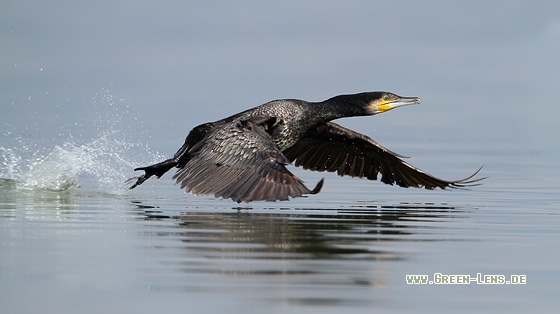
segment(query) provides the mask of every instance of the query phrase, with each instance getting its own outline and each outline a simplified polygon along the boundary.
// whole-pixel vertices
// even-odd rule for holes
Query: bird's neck
[[[309,114],[315,125],[323,124],[332,120],[347,117],[360,116],[367,115],[362,111],[361,107],[349,102],[343,97],[335,97],[328,100],[321,102],[313,103],[309,103]]]

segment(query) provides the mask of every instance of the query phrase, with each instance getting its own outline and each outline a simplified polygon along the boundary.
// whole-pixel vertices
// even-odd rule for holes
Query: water
[[[21,0],[3,2],[0,16],[0,313],[320,313],[484,312],[557,313],[559,306],[560,151],[557,94],[560,78],[557,64],[560,53],[560,2],[482,1],[468,3],[433,1],[367,1],[231,2],[218,5],[208,1],[98,1],[57,3]],[[464,178],[483,165],[484,185],[467,190],[430,191],[392,187],[379,183],[293,169],[310,187],[324,176],[326,182],[320,194],[287,202],[239,204],[226,200],[186,195],[173,185],[170,175],[148,181],[133,191],[126,191],[125,179],[136,175],[131,169],[169,158],[182,143],[189,129],[203,122],[216,120],[273,99],[294,98],[317,101],[341,94],[385,89],[406,96],[420,96],[423,102],[374,117],[344,119],[338,123],[368,135],[395,152],[412,157],[408,162],[444,179]],[[435,274],[459,275],[525,276],[526,284],[407,284],[407,275],[427,275],[433,282]]]
[[[552,158],[533,159],[531,154],[520,154],[504,162],[504,154],[487,157],[483,174],[492,176],[483,185],[469,190],[433,191],[402,189],[361,180],[293,170],[309,183],[325,176],[326,185],[320,194],[287,202],[239,204],[226,200],[186,195],[173,185],[168,174],[159,180],[150,180],[137,190],[127,191],[123,183],[134,166],[164,158],[144,145],[128,143],[127,134],[115,129],[116,123],[112,127],[100,126],[97,138],[80,140],[69,137],[39,153],[20,144],[1,148],[2,174],[0,181],[0,238],[1,242],[0,299],[5,313],[34,313],[49,308],[58,313],[187,312],[198,313],[224,311],[232,313],[342,311],[370,313],[373,309],[388,312],[410,311],[420,307],[434,312],[461,311],[550,311],[557,306],[557,280],[560,274],[558,243],[559,201],[555,182]],[[450,275],[502,275],[508,280],[514,275],[525,275],[526,284],[484,285],[473,282],[467,285],[407,284],[406,275],[426,275],[433,281],[435,273]],[[461,159],[466,166],[442,171],[467,174],[473,170],[468,161],[459,157],[462,148],[451,147],[447,157]]]

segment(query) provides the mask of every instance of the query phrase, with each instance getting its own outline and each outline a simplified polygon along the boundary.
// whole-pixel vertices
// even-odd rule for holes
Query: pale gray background
[[[215,120],[276,98],[297,98],[309,100],[322,100],[337,94],[376,90],[388,90],[402,95],[419,96],[425,101],[421,106],[404,108],[377,118],[351,120],[347,124],[375,137],[401,132],[437,143],[447,140],[444,133],[473,142],[479,141],[481,149],[497,149],[501,141],[514,141],[538,150],[557,144],[559,107],[557,89],[560,82],[560,4],[556,1],[299,1],[289,2],[238,1],[232,2],[208,1],[5,1],[0,6],[0,121],[2,130],[50,138],[69,133],[81,137],[90,130],[82,127],[96,110],[92,105],[108,94],[132,109],[124,114],[136,117],[122,121],[127,125],[138,123],[149,136],[138,135],[139,139],[151,142],[156,149],[170,154],[194,125]]]
[[[221,1],[17,1],[0,3],[0,184],[0,308],[16,314],[56,309],[58,313],[96,312],[216,312],[312,312],[395,312],[425,308],[441,312],[549,311],[558,308],[558,216],[560,177],[559,105],[560,7],[559,1]],[[132,168],[172,156],[192,127],[279,98],[322,100],[338,94],[385,89],[406,96],[420,96],[424,102],[378,116],[345,119],[340,123],[367,134],[398,153],[415,157],[409,162],[446,179],[462,178],[484,165],[481,176],[490,176],[481,187],[458,191],[405,190],[373,182],[289,168],[311,185],[325,176],[325,186],[320,194],[283,203],[255,203],[252,210],[235,211],[236,202],[183,194],[168,177],[150,181],[131,192],[124,191],[123,180],[133,175]],[[244,243],[216,241],[212,232],[252,234],[254,225],[275,228],[302,222],[301,234],[315,234],[324,219],[332,223],[317,239],[342,250],[360,244],[373,251],[384,250],[402,259],[383,261],[360,260],[360,256],[330,260],[318,256],[282,263],[235,253]],[[406,286],[404,274],[432,274],[436,271],[449,274],[527,274],[526,286]],[[236,267],[251,270],[295,270],[297,275],[236,275]],[[58,191],[40,189],[67,179],[77,180],[81,188]],[[290,304],[290,294],[311,301],[311,305]],[[214,256],[193,261],[203,269],[190,269],[189,262],[199,254]],[[337,211],[366,216],[347,221]],[[202,232],[210,237],[189,240],[190,232]],[[188,225],[195,216],[207,225]],[[325,303],[333,296],[348,303]],[[267,247],[267,242],[246,243]],[[349,278],[361,280],[344,285]]]

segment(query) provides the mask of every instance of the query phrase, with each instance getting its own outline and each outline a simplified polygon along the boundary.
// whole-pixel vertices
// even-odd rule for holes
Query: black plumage
[[[217,197],[230,198],[237,202],[286,200],[306,194],[317,194],[323,185],[323,179],[312,190],[307,187],[285,167],[295,161],[295,165],[309,170],[335,172],[341,175],[377,180],[380,174],[383,183],[405,187],[422,187],[429,189],[450,187],[454,188],[476,185],[481,179],[472,179],[479,171],[464,179],[452,181],[439,179],[403,161],[401,156],[385,148],[370,138],[329,121],[343,117],[373,115],[404,105],[420,103],[420,99],[415,97],[402,97],[388,92],[369,92],[357,94],[336,96],[323,102],[308,102],[300,100],[275,100],[221,120],[196,126],[188,135],[184,144],[173,157],[158,164],[134,169],[146,171],[144,175],[128,180],[137,180],[129,189],[134,188],[152,176],[160,177],[173,167],[180,168],[172,178],[186,191],[198,195],[213,195]]]

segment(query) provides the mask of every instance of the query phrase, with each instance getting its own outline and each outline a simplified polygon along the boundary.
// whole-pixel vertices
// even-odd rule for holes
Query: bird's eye
[[[389,100],[389,96],[388,95],[384,95],[383,98],[384,101],[388,101]]]

